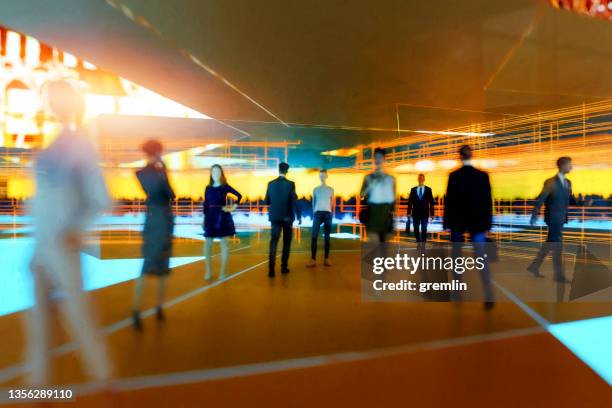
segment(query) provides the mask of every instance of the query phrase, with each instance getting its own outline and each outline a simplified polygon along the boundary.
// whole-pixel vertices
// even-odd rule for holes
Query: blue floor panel
[[[610,385],[612,385],[612,316],[602,317],[550,325],[548,329],[552,334],[605,380]]]

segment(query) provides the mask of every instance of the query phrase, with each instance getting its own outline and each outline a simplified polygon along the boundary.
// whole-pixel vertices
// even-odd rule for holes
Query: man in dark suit
[[[553,177],[546,180],[543,187],[542,191],[539,195],[534,205],[531,218],[531,226],[535,225],[542,205],[545,205],[545,211],[544,220],[548,228],[548,233],[547,240],[541,247],[538,254],[527,269],[536,277],[542,277],[539,271],[541,265],[548,252],[553,251],[553,259],[554,279],[559,282],[567,282],[563,272],[562,257],[563,227],[567,220],[568,208],[570,204],[576,204],[575,200],[572,194],[572,189],[571,182],[565,177],[572,169],[571,157],[560,157],[557,161],[558,173]]]
[[[282,161],[279,165],[279,177],[269,182],[265,198],[265,204],[269,206],[269,219],[271,223],[271,235],[269,251],[269,277],[275,277],[275,262],[278,242],[282,230],[283,240],[283,244],[281,262],[281,273],[285,274],[289,273],[288,262],[292,237],[292,225],[296,215],[301,225],[301,215],[297,203],[297,198],[294,181],[287,180],[286,176],[290,166]]]
[[[488,174],[473,167],[471,161],[473,153],[470,146],[465,145],[460,148],[459,153],[463,164],[461,168],[452,172],[449,176],[444,206],[444,215],[443,228],[450,230],[450,238],[453,243],[453,256],[460,257],[461,244],[464,240],[464,234],[469,233],[474,249],[476,257],[485,257],[486,234],[492,228],[492,199],[491,188]],[[484,261],[484,268],[480,271],[485,297],[484,308],[489,309],[494,306],[490,272],[488,262]],[[455,275],[455,279],[461,277]]]
[[[434,216],[434,201],[431,188],[424,185],[425,179],[424,174],[418,174],[418,186],[412,188],[408,200],[407,215],[412,217],[416,242],[426,242],[427,238],[427,227],[429,218]]]

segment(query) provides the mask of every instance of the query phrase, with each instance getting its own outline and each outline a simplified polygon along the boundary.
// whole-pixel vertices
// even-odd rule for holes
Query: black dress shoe
[[[133,312],[132,318],[132,322],[134,329],[139,330],[137,331],[142,331],[142,323],[140,315],[140,312]]]
[[[533,276],[539,278],[543,278],[544,276],[539,271],[539,269],[532,265],[530,265],[527,269]]]
[[[159,321],[163,321],[165,320],[165,316],[162,308],[161,306],[156,308],[156,319]]]
[[[287,268],[283,268],[281,271],[282,274],[287,274],[291,271]]]
[[[275,277],[275,272],[273,271],[269,271],[268,273],[268,277],[272,278]]]
[[[495,306],[495,302],[491,301],[488,301],[484,302],[483,306],[485,310],[490,310]]]

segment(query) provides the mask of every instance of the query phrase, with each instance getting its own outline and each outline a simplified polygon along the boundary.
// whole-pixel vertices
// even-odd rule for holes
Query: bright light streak
[[[483,168],[489,169],[496,168],[498,164],[496,160],[490,159],[483,159],[478,161]]]
[[[400,166],[395,167],[395,171],[401,173],[410,172],[414,170],[414,165],[410,163],[405,163],[407,164],[398,165]]]
[[[145,116],[149,115],[150,111],[147,105],[137,98],[130,96],[126,96],[118,98],[118,107],[119,109],[118,113],[124,115],[136,115]]]
[[[214,150],[224,145],[222,144],[208,144],[204,146],[200,146],[190,149],[189,152],[194,155],[198,155],[205,152]]]
[[[128,163],[125,163],[119,164],[119,167],[122,168],[141,168],[145,166],[146,166],[146,160],[139,160],[137,161],[132,162]]]
[[[457,160],[442,160],[440,163],[441,167],[448,170],[456,167],[460,164],[459,163]]]
[[[466,132],[444,131],[440,131],[420,130],[416,130],[415,133],[430,134],[450,135],[455,136],[472,136],[476,137],[481,136],[492,136],[496,134],[494,133],[490,133],[470,132]]]
[[[426,172],[433,171],[435,168],[435,163],[431,160],[426,160],[428,159],[424,160],[420,160],[415,163],[415,169],[418,171]]]
[[[245,159],[233,158],[228,157],[210,156],[197,156],[191,158],[191,163],[194,168],[208,168],[215,164],[218,164],[224,166],[239,164],[248,164],[249,160]]]
[[[95,117],[102,114],[111,114],[115,112],[115,98],[110,95],[104,95],[94,94],[88,93],[90,94],[86,94],[87,112],[87,117]]]
[[[341,157],[348,157],[353,156],[359,153],[360,150],[356,148],[353,148],[349,149],[340,149],[328,151],[321,152],[321,156],[322,155]]]

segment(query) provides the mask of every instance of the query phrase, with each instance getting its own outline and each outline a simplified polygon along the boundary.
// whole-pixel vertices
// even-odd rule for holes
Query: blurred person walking
[[[492,228],[492,195],[488,173],[473,167],[472,162],[473,151],[469,145],[463,145],[458,152],[463,166],[449,174],[444,206],[444,213],[443,228],[450,231],[450,239],[453,244],[453,258],[461,257],[461,247],[464,240],[464,234],[468,233],[473,244],[475,256],[485,258],[484,267],[480,272],[484,293],[484,309],[491,309],[494,305],[494,297],[491,282],[491,275],[488,261],[486,261],[486,252],[487,232]],[[453,279],[460,279],[461,275],[453,272]]]
[[[327,185],[328,174],[326,169],[321,169],[319,173],[319,177],[321,181],[320,185],[314,188],[312,196],[313,220],[311,236],[311,259],[306,267],[312,267],[316,266],[316,261],[317,243],[321,224],[324,224],[324,265],[329,267],[331,264],[329,260],[330,248],[330,238],[332,223],[332,217],[335,199],[334,198],[334,192],[333,188]]]
[[[268,213],[271,224],[271,235],[269,249],[269,268],[268,277],[275,277],[275,266],[277,247],[281,232],[283,237],[283,244],[281,260],[281,273],[285,274],[289,273],[288,263],[293,232],[292,225],[296,216],[301,225],[301,213],[297,204],[297,196],[294,182],[286,178],[290,166],[284,162],[280,162],[278,168],[279,176],[268,183],[267,189],[264,201],[269,207]]]
[[[167,277],[170,272],[169,262],[172,246],[172,237],[174,226],[174,218],[172,210],[172,200],[176,197],[168,179],[166,167],[162,159],[163,146],[158,140],[149,140],[143,144],[142,150],[146,157],[147,162],[146,166],[136,172],[137,178],[146,195],[146,214],[143,232],[143,238],[142,253],[144,260],[142,271],[135,283],[135,294],[133,316],[133,326],[138,330],[142,330],[142,325],[140,313],[140,309],[145,276],[155,276],[159,278],[157,296],[156,315],[157,321],[163,321],[164,315],[162,307],[165,295]]]
[[[33,202],[32,211],[35,228],[35,249],[31,264],[34,281],[35,303],[29,314],[27,330],[28,338],[27,356],[32,373],[30,381],[33,385],[41,386],[49,384],[49,365],[51,332],[52,294],[60,293],[59,305],[62,316],[71,337],[77,342],[87,375],[99,382],[105,383],[111,378],[111,368],[105,346],[96,332],[90,306],[82,289],[80,252],[85,231],[93,224],[95,217],[109,205],[109,199],[102,174],[98,164],[98,156],[92,144],[86,138],[84,129],[81,125],[85,104],[83,96],[76,87],[67,81],[60,80],[45,84],[47,104],[50,111],[61,123],[61,130],[55,141],[39,155],[35,163],[36,193]]]
[[[360,196],[367,204],[367,208],[360,215],[361,221],[365,223],[366,227],[368,242],[375,243],[386,242],[393,232],[393,215],[396,199],[396,185],[395,178],[386,172],[384,168],[386,152],[381,148],[375,148],[373,157],[374,171],[365,177],[360,191]]]
[[[219,279],[225,278],[229,253],[228,242],[228,238],[236,234],[235,227],[231,213],[237,208],[237,203],[228,204],[228,195],[233,195],[236,199],[238,204],[242,199],[242,195],[236,190],[228,184],[223,170],[220,165],[216,164],[211,167],[209,183],[206,187],[204,195],[203,211],[204,215],[205,257],[205,266],[206,268],[205,279],[208,280],[212,278],[212,247],[215,239],[220,240],[221,252],[221,265],[219,275]]]

